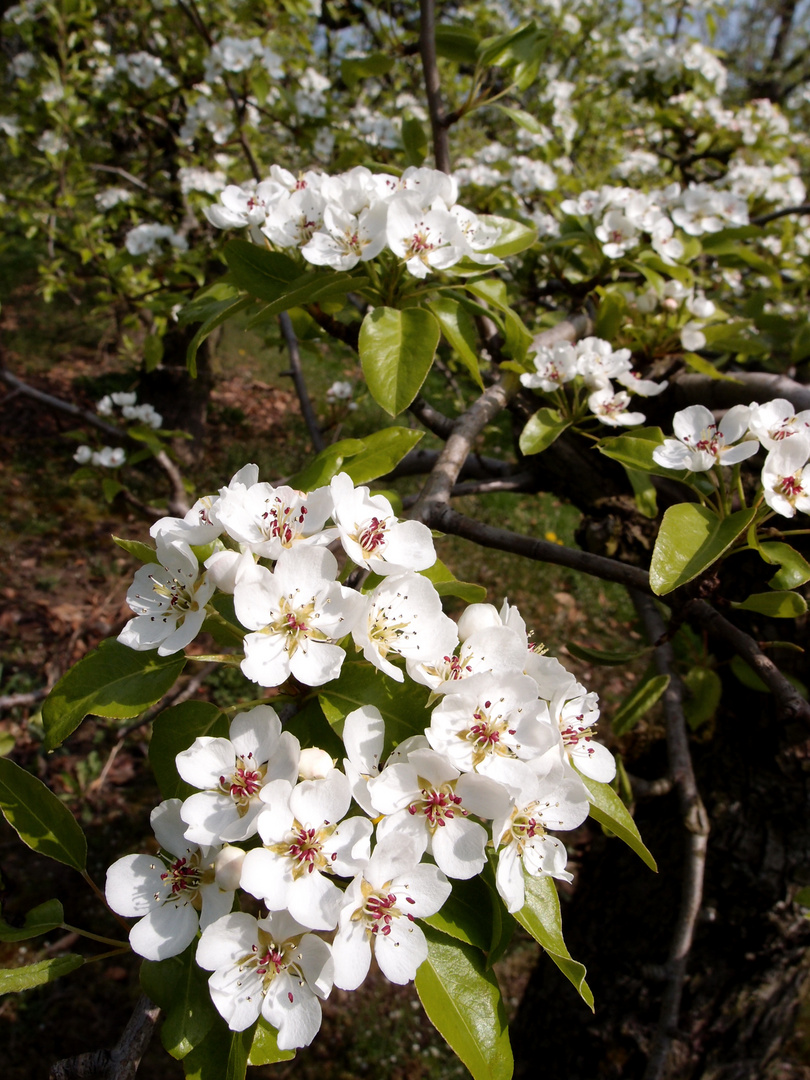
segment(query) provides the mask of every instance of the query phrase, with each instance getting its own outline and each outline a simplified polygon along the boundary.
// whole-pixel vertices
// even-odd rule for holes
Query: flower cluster
[[[205,209],[208,220],[218,228],[249,227],[254,240],[263,243],[265,238],[281,249],[297,249],[309,263],[348,271],[361,262],[367,262],[389,249],[414,277],[423,278],[431,271],[447,269],[466,257],[482,265],[499,261],[485,250],[496,243],[500,233],[457,202],[457,181],[436,169],[410,167],[399,177],[388,174],[375,174],[361,165],[335,177],[312,171],[296,175],[274,164],[267,179],[257,184],[227,185],[220,195],[221,203]]]
[[[549,394],[576,380],[590,392],[587,401],[589,409],[603,423],[610,426],[633,426],[644,422],[645,417],[642,413],[628,411],[631,393],[646,397],[654,396],[663,391],[667,384],[644,379],[632,369],[630,349],[614,350],[610,343],[600,338],[587,337],[574,344],[560,342],[550,347],[541,347],[533,356],[535,371],[522,374],[520,378],[524,386]],[[617,391],[611,380],[616,380],[624,389]]]
[[[422,571],[436,561],[432,534],[418,522],[398,520],[386,499],[339,473],[327,486],[308,493],[259,482],[256,466],[247,465],[216,496],[200,500],[184,519],[162,518],[153,528],[158,562],[140,568],[128,598],[136,614],[118,639],[135,648],[174,653],[197,635],[216,588],[232,593],[237,617],[247,630],[243,671],[262,686],[278,686],[290,676],[315,687],[338,677],[350,638],[368,662],[402,684],[406,678],[425,688],[425,717],[407,715],[412,732],[396,745],[378,708],[365,704],[344,715],[342,769],[323,749],[302,746],[268,703],[236,713],[226,737],[202,735],[176,757],[177,773],[195,792],[160,804],[151,816],[160,854],[124,856],[107,873],[107,899],[115,911],[138,920],[129,936],[134,950],[152,961],[178,955],[199,936],[195,961],[208,972],[213,1003],[233,1030],[245,1030],[261,1015],[277,1029],[280,1049],[308,1045],[320,1027],[322,1001],[334,985],[349,991],[363,983],[373,958],[390,981],[410,982],[429,950],[418,920],[436,914],[450,895],[453,881],[471,879],[493,858],[498,892],[510,913],[525,904],[524,874],[570,880],[565,845],[552,833],[576,828],[589,814],[589,793],[581,776],[607,783],[616,771],[611,753],[593,739],[598,701],[561,663],[533,644],[517,609],[472,603],[456,624],[442,613],[440,595]],[[363,594],[338,583],[335,541],[355,566],[373,573],[378,583]],[[258,900],[267,914],[259,918],[237,908],[240,891]],[[200,569],[194,550],[202,546],[214,550]]]
[[[784,517],[793,518],[797,512],[810,513],[810,474],[804,476],[810,455],[810,409],[796,413],[793,405],[785,399],[775,399],[764,404],[737,405],[728,410],[719,422],[706,406],[695,405],[675,414],[673,422],[674,439],[668,438],[653,453],[654,462],[665,468],[706,472],[718,465],[735,465],[755,455],[762,445],[767,451],[761,477],[764,500],[771,510]]]

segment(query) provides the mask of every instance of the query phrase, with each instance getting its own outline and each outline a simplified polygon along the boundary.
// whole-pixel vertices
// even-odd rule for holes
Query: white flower
[[[444,208],[424,210],[416,199],[404,193],[391,201],[388,209],[387,228],[388,245],[396,256],[404,260],[406,268],[414,277],[425,278],[430,271],[447,269],[461,259],[466,252],[464,238],[456,218]]]
[[[279,686],[291,675],[306,685],[318,686],[338,676],[346,653],[335,643],[352,630],[363,608],[363,597],[335,582],[338,566],[335,557],[324,547],[298,545],[282,552],[272,573],[262,566],[245,564],[239,570],[234,595],[236,615],[242,625],[255,632],[247,635],[244,642],[246,654],[241,666],[245,676],[263,686]]]
[[[121,643],[140,651],[157,648],[160,656],[170,655],[185,648],[199,632],[205,617],[207,604],[214,592],[214,586],[200,570],[195,556],[188,545],[181,541],[166,542],[162,536],[157,536],[156,551],[159,563],[149,563],[139,569],[127,594],[127,603],[136,614],[126,625],[117,638]]]
[[[275,487],[267,483],[255,483],[248,487],[239,485],[222,492],[217,508],[217,518],[231,537],[257,555],[274,560],[298,543],[313,544],[328,544],[335,535],[334,530],[323,530],[323,526],[332,511],[332,497],[329,488],[325,487],[306,493],[284,486]]]
[[[711,411],[703,405],[693,405],[675,414],[673,421],[674,439],[665,439],[664,444],[653,451],[653,460],[663,468],[686,469],[696,472],[707,471],[717,463],[724,465],[736,464],[755,454],[759,448],[758,441],[751,439],[736,443],[747,432],[750,407],[740,405],[730,408],[718,425]]]
[[[625,391],[613,392],[611,387],[600,389],[589,395],[588,406],[595,416],[603,423],[609,426],[631,426],[643,423],[645,419],[644,414],[637,412],[627,412],[630,401],[630,395]]]
[[[95,465],[107,468],[114,468],[122,466],[126,459],[126,454],[122,447],[116,447],[104,446],[101,451],[93,452],[91,456],[91,462]]]
[[[218,881],[215,870],[217,848],[201,848],[184,838],[184,824],[180,817],[180,799],[163,801],[151,814],[150,821],[162,851],[160,857],[141,854],[125,856],[108,869],[105,894],[110,907],[120,915],[140,918],[130,932],[130,942],[134,951],[149,960],[162,960],[182,953],[195,937],[199,926],[205,927],[229,911],[233,903],[234,891]]]
[[[335,985],[347,990],[355,989],[363,982],[370,967],[372,948],[381,971],[392,983],[405,984],[413,979],[419,966],[427,957],[427,945],[423,932],[414,920],[437,913],[450,894],[451,887],[445,876],[436,866],[419,864],[419,856],[411,844],[391,836],[377,845],[368,864],[347,888],[332,949],[335,968]]]
[[[796,413],[793,405],[787,399],[775,399],[760,405],[754,402],[750,406],[749,431],[769,450],[777,449],[783,441],[799,434],[810,437],[810,409]]]
[[[231,724],[228,738],[206,736],[198,737],[191,747],[176,756],[176,767],[182,779],[200,791],[183,802],[182,816],[188,827],[186,833],[189,839],[206,844],[244,840],[258,832],[257,818],[265,807],[259,796],[265,785],[281,778],[293,782],[297,776],[300,747],[297,739],[290,732],[282,732],[278,717],[273,707],[260,705],[236,716]]]
[[[92,459],[93,453],[92,448],[87,445],[80,445],[74,453],[73,458],[78,464],[83,465],[90,463]]]
[[[769,452],[762,471],[762,479],[765,501],[770,508],[780,515],[791,518],[795,516],[795,512],[810,513],[810,476],[805,477],[807,461],[810,456],[810,440],[804,435],[794,435]]]
[[[577,355],[573,346],[567,342],[559,342],[550,348],[541,346],[532,359],[537,372],[521,374],[520,379],[522,385],[532,389],[540,389],[548,393],[558,389],[577,375]]]
[[[399,574],[408,570],[418,571],[432,566],[437,559],[430,529],[420,521],[398,521],[389,502],[383,495],[371,495],[369,487],[361,486],[356,488],[347,473],[341,473],[332,478],[330,486],[334,507],[333,515],[344,550],[355,563],[381,575]]]
[[[614,209],[607,212],[602,222],[595,230],[595,235],[602,243],[602,250],[605,256],[612,259],[624,256],[628,250],[638,244],[638,230],[635,224],[619,209]]]
[[[360,261],[368,261],[376,257],[384,248],[386,240],[387,205],[379,202],[375,206],[363,208],[357,216],[340,206],[326,205],[323,214],[323,225],[300,250],[307,261],[315,265],[328,266],[336,270],[350,270]]]
[[[693,320],[687,323],[681,328],[680,335],[681,344],[685,350],[693,352],[701,349],[705,347],[707,343],[707,339],[699,324]]]
[[[329,946],[319,938],[309,933],[286,912],[279,912],[258,920],[248,913],[236,912],[223,917],[204,930],[196,955],[198,966],[214,972],[208,981],[213,1003],[233,1031],[241,1031],[251,1026],[261,1014],[278,1032],[279,1049],[291,1049],[309,1045],[322,1024],[319,999],[325,999],[331,990],[333,969]]]

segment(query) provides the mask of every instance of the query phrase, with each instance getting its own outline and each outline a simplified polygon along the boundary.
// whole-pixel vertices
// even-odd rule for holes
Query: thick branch
[[[711,409],[725,409],[737,404],[749,404],[752,400],[765,401],[780,398],[788,399],[797,411],[810,409],[810,387],[799,383],[787,376],[762,372],[733,372],[733,381],[714,379],[702,375],[687,373],[679,373],[670,382],[674,393],[688,402],[704,404]]]
[[[326,443],[322,433],[310,399],[302,369],[297,339],[288,312],[283,312],[279,317],[281,327],[290,358],[290,369],[288,373],[292,376],[304,420],[306,424],[315,451],[319,452],[325,448]]]
[[[708,817],[696,784],[683,709],[683,687],[675,668],[675,655],[671,642],[666,639],[666,627],[650,595],[631,591],[631,596],[644,625],[649,642],[658,643],[653,659],[658,673],[671,678],[663,697],[670,776],[677,791],[682,818],[687,832],[680,905],[665,971],[665,985],[658,1025],[643,1080],[657,1080],[664,1075],[674,1034],[677,1028],[688,959],[702,902],[705,865],[710,827]]]
[[[115,1047],[110,1050],[101,1050],[83,1054],[54,1063],[50,1073],[50,1080],[134,1080],[142,1057],[148,1047],[160,1014],[160,1009],[151,1003],[147,997],[142,994],[121,1037]]]
[[[420,35],[419,48],[424,74],[425,86],[431,124],[435,163],[437,169],[445,173],[451,173],[451,165],[449,149],[449,132],[443,110],[435,40],[435,7],[434,0],[420,0]]]
[[[485,479],[497,477],[504,478],[514,474],[515,463],[476,454],[470,454],[464,464],[459,475],[459,479]],[[431,472],[440,456],[440,451],[432,450],[414,449],[407,454],[384,479],[392,480],[405,476],[419,475]]]
[[[791,215],[806,215],[810,214],[810,204],[803,204],[780,209],[764,215],[751,219],[751,224],[756,225],[763,226],[774,220]]]

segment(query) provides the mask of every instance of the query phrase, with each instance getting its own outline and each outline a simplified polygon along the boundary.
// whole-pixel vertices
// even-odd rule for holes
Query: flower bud
[[[214,864],[215,879],[217,884],[223,891],[228,892],[234,891],[239,887],[243,860],[245,856],[245,851],[238,847],[226,844],[217,855]]]
[[[490,604],[472,604],[467,607],[458,620],[458,634],[461,641],[466,641],[475,631],[494,626],[502,625],[502,621],[494,605]]]
[[[301,750],[299,762],[299,777],[303,780],[311,780],[324,779],[335,766],[335,762],[327,752],[317,747],[309,747]]]

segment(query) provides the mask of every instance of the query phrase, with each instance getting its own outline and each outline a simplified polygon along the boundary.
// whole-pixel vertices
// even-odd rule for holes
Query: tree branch
[[[161,1012],[145,995],[141,995],[133,1013],[118,1043],[110,1050],[100,1050],[65,1059],[54,1064],[50,1072],[50,1080],[134,1080],[142,1057],[148,1047]]]
[[[650,595],[631,590],[631,597],[642,620],[649,642],[656,644],[654,663],[659,674],[668,675],[671,680],[663,696],[670,777],[677,792],[682,819],[687,832],[680,905],[664,975],[665,984],[659,1020],[643,1080],[658,1080],[664,1074],[678,1021],[688,959],[702,902],[704,874],[710,824],[695,779],[683,709],[683,686],[675,668],[674,648],[666,636],[666,627]]]
[[[285,373],[292,376],[304,420],[315,451],[320,452],[325,448],[326,444],[310,399],[302,369],[297,339],[288,312],[282,312],[279,317],[280,325],[290,357],[290,371]]]
[[[737,404],[748,404],[753,400],[765,401],[780,397],[789,400],[797,411],[810,409],[810,388],[784,375],[761,372],[733,372],[733,381],[724,379],[713,379],[703,375],[680,372],[669,381],[675,393],[691,403],[698,402],[712,409],[725,409]]]
[[[806,215],[810,214],[810,203],[785,208],[751,219],[751,224],[756,225],[763,226],[776,219],[794,214],[799,215]]]
[[[425,86],[431,125],[435,164],[437,169],[448,174],[452,171],[449,148],[449,132],[443,110],[435,40],[435,7],[434,0],[420,0],[420,30],[419,49],[423,67]]]

